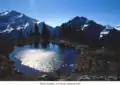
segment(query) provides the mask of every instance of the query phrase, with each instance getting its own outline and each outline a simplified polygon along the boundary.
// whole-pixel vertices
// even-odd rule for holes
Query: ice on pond
[[[61,64],[62,64],[62,60],[61,62],[59,58],[58,60],[59,57],[57,56],[59,56],[56,52],[52,51],[48,51],[40,49],[27,49],[29,50],[24,50],[19,52],[16,54],[16,58],[20,60],[22,65],[24,65],[35,69],[41,71],[46,72],[50,72],[54,70],[59,69]]]

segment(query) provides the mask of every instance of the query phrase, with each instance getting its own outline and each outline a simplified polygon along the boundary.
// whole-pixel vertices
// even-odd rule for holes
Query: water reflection
[[[22,46],[24,47],[15,46],[14,50],[11,54],[10,57],[14,62],[15,60],[15,66],[19,71],[29,74],[27,73],[31,74],[35,74],[35,72],[40,71],[46,72],[50,72],[57,69],[57,70],[64,71],[74,71],[76,63],[76,56],[77,56],[81,53],[78,51],[73,50],[75,49],[69,48],[65,48],[61,50],[60,46],[56,44],[48,43],[50,44],[45,44],[45,46],[43,46],[43,44],[34,45],[36,44],[29,45],[31,44],[27,45]],[[33,68],[34,70],[29,69],[29,68]],[[25,67],[27,66],[28,68]],[[33,71],[36,70],[38,71]],[[35,48],[37,49],[34,49]]]
[[[39,40],[35,40],[34,43],[34,48],[38,48],[39,44]]]

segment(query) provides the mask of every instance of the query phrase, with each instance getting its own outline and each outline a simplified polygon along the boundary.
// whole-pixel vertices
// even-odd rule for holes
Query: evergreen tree
[[[32,30],[30,30],[30,33],[29,31],[28,36],[33,36],[34,34]]]
[[[26,42],[26,38],[23,33],[23,32],[21,28],[18,39],[18,44],[21,45]]]
[[[34,42],[35,40],[34,44],[35,48],[37,48],[39,44],[40,38],[39,28],[37,23],[36,22],[34,27],[35,31],[33,34],[33,35],[35,38],[35,39]]]
[[[22,31],[22,30],[21,28],[18,39],[19,40],[21,41],[25,39],[24,35]]]
[[[44,42],[48,42],[49,38],[50,38],[50,34],[44,22],[43,25],[43,26],[41,35]]]
[[[35,23],[34,28],[35,34],[39,34],[39,28],[37,23]]]

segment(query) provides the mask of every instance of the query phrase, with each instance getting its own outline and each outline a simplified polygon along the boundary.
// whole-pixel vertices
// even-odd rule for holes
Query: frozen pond
[[[22,46],[16,46],[15,45],[14,50],[10,55],[10,59],[14,61],[15,62],[14,65],[18,71],[22,72],[26,74],[37,74],[41,72],[51,72],[55,70],[57,70],[65,72],[73,72],[75,70],[76,64],[76,56],[80,55],[80,52],[75,50],[71,48],[61,48],[59,45],[55,44],[49,43],[44,49],[40,43],[36,49],[34,45],[35,44],[30,44]]]

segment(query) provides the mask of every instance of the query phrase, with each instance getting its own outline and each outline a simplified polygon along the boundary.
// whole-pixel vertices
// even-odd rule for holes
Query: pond
[[[52,72],[56,70],[58,70],[64,72],[74,72],[76,67],[76,56],[80,55],[80,51],[78,51],[72,48],[61,48],[61,46],[58,46],[60,45],[50,43],[45,46],[47,47],[43,47],[42,44],[39,43],[38,47],[36,48],[34,44],[29,44],[22,46],[15,46],[13,51],[10,55],[10,59],[14,61],[14,65],[19,72],[22,72],[26,74],[39,74],[41,72]]]

